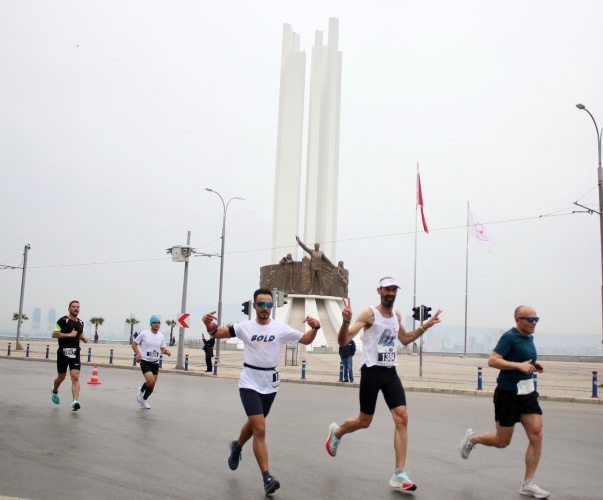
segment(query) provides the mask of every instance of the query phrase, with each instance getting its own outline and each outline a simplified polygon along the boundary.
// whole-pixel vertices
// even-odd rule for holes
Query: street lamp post
[[[237,197],[232,198],[225,203],[223,198],[219,193],[212,189],[206,187],[206,191],[215,193],[220,199],[223,205],[223,217],[220,259],[221,257],[220,270],[219,292],[217,325],[222,327],[222,303],[223,281],[224,264],[225,244],[225,231],[227,208],[231,201],[236,200],[244,200],[243,198]],[[219,363],[220,351],[220,340],[217,341],[216,356]],[[214,373],[217,373],[218,362],[216,364]]]
[[[18,317],[17,331],[16,342],[16,349],[18,350],[23,349],[20,343],[20,337],[22,321],[23,307],[24,295],[26,272],[27,266],[28,252],[31,248],[30,244],[26,244],[24,248],[23,261],[23,265],[22,280],[20,298]]]
[[[595,126],[598,146],[598,184],[599,206],[600,235],[601,247],[602,284],[601,288],[602,314],[603,319],[603,184],[602,161],[602,142],[603,130],[600,132],[594,116],[590,112],[584,105],[579,103],[575,105],[578,109],[586,111],[590,116]],[[602,345],[603,343],[603,330],[602,332]]]

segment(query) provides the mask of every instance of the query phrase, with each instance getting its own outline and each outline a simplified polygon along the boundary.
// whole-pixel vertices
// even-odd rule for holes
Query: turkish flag
[[[426,221],[424,214],[424,208],[422,192],[421,186],[420,175],[417,171],[417,205],[420,207],[422,222],[425,233],[429,233],[428,227]]]

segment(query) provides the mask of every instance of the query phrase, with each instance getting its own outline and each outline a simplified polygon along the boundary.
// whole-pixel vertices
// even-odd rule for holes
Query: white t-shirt
[[[397,366],[397,355],[396,338],[398,337],[399,325],[397,314],[394,309],[392,318],[382,316],[375,307],[370,307],[374,314],[374,321],[373,325],[365,330],[361,338],[363,347],[361,358],[361,366],[365,365],[369,367],[377,365],[382,366]]]
[[[138,335],[134,341],[140,346],[139,350],[141,354],[141,359],[148,362],[158,362],[161,352],[161,348],[166,348],[165,336],[160,332],[154,333],[150,330],[145,330]]]
[[[292,328],[286,324],[272,319],[267,325],[260,325],[256,319],[234,324],[235,336],[244,342],[244,362],[253,366],[265,368],[278,368],[282,345],[291,342],[297,343],[304,334]],[[267,394],[279,391],[273,384],[275,370],[260,370],[244,367],[239,380],[239,388],[252,389],[263,394]]]

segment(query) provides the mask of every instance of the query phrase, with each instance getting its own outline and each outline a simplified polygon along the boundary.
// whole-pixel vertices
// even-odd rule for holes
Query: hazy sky
[[[25,243],[30,245],[24,313],[41,306],[43,327],[49,307],[63,315],[71,298],[81,300],[81,317],[105,316],[103,330],[120,332],[130,312],[146,323],[151,313],[173,318],[180,309],[184,265],[171,262],[164,249],[185,242],[188,229],[192,232],[192,245],[202,252],[219,253],[223,208],[218,197],[204,188],[216,189],[225,199],[240,196],[228,208],[224,286],[224,309],[248,299],[259,282],[259,267],[269,263],[282,31],[286,22],[299,34],[309,62],[315,30],[327,31],[329,17],[338,17],[343,58],[341,120],[338,254],[330,260],[343,260],[350,271],[350,293],[355,313],[377,301],[376,286],[380,277],[391,274],[403,283],[396,305],[407,315],[412,307],[416,163],[420,164],[427,222],[432,232],[418,237],[417,302],[443,308],[442,323],[463,325],[465,292],[466,202],[497,239],[492,255],[472,239],[469,245],[469,326],[511,327],[513,308],[522,303],[533,305],[541,317],[539,332],[601,333],[601,263],[598,215],[572,214],[575,202],[598,208],[596,139],[593,122],[575,103],[584,103],[603,126],[603,4],[600,0],[410,1],[246,0],[199,1],[0,1],[0,264],[19,266]],[[219,259],[197,258],[190,263],[188,309],[214,307],[218,301]],[[21,278],[20,270],[0,270],[0,328],[15,328],[11,315],[18,310]],[[197,336],[201,325],[198,315],[191,320]],[[242,314],[228,314],[224,321],[243,320]]]

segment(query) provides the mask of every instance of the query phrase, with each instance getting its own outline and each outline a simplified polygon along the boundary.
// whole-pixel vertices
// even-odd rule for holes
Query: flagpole
[[[419,166],[417,161],[417,177],[416,192],[415,215],[415,220],[414,243],[414,267],[413,290],[413,310],[416,306],[416,288],[417,266],[417,229],[418,207],[418,198]],[[413,315],[413,332],[415,329],[415,320]],[[416,342],[413,342],[413,352],[415,352]]]
[[[466,357],[467,355],[467,328],[468,306],[468,267],[469,231],[469,202],[467,202],[466,228],[466,274],[465,297],[465,304],[464,327],[464,352],[463,356]]]

